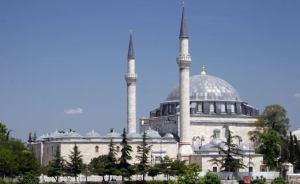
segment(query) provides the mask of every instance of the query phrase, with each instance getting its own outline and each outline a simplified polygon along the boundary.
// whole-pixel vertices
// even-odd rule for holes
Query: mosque
[[[160,162],[163,157],[168,156],[172,159],[179,159],[187,161],[188,163],[195,162],[199,164],[203,171],[212,171],[216,172],[220,171],[220,166],[208,161],[214,158],[219,158],[222,156],[219,151],[219,147],[226,149],[224,142],[228,136],[228,132],[231,131],[233,135],[237,135],[241,138],[235,142],[242,150],[242,154],[241,158],[247,167],[239,170],[242,172],[258,172],[264,169],[263,159],[262,155],[255,153],[253,143],[249,140],[248,132],[255,129],[255,124],[259,111],[241,99],[234,87],[224,80],[218,77],[209,74],[204,65],[199,75],[190,76],[190,69],[192,60],[189,51],[189,37],[187,29],[187,22],[185,14],[185,7],[183,4],[179,37],[179,54],[176,60],[178,66],[179,76],[179,86],[175,88],[167,95],[166,100],[160,103],[157,108],[150,111],[149,117],[140,119],[139,124],[137,126],[136,109],[136,87],[137,75],[135,69],[135,57],[132,34],[130,36],[127,61],[128,63],[128,71],[125,75],[125,79],[127,86],[127,130],[129,142],[133,146],[132,159],[132,163],[137,163],[137,146],[141,143],[143,132],[146,132],[148,144],[152,145],[150,158],[152,164]],[[85,163],[89,163],[92,158],[108,153],[108,145],[111,140],[116,144],[118,153],[120,156],[120,149],[121,135],[112,129],[107,135],[101,135],[94,131],[89,132],[85,135],[81,135],[75,132],[54,132],[50,134],[43,135],[36,141],[30,144],[41,164],[46,165],[54,156],[58,148],[61,155],[66,160],[76,143]]]

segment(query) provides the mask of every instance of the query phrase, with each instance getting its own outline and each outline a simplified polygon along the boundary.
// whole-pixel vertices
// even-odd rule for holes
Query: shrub
[[[278,177],[274,179],[271,184],[285,184],[286,183],[284,179],[282,177]]]
[[[261,176],[260,178],[258,177],[250,182],[252,183],[250,184],[267,184],[266,179],[265,178]]]
[[[203,178],[201,178],[201,184],[220,184],[221,182],[217,175],[211,172],[208,172],[208,174],[207,172]]]
[[[15,182],[11,181],[4,180],[0,179],[0,184],[17,184]]]
[[[18,179],[18,184],[39,184],[39,180],[38,176],[35,175],[31,173],[27,173],[23,175]]]

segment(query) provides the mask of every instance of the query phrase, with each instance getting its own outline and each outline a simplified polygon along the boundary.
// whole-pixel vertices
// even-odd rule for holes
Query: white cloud
[[[300,93],[295,93],[294,96],[296,98],[300,98]]]
[[[73,115],[82,114],[83,113],[83,109],[78,107],[79,108],[74,108],[66,109],[64,110],[64,114],[69,115]]]

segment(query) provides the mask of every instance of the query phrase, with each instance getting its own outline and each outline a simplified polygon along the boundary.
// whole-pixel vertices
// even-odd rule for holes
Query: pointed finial
[[[202,76],[206,75],[206,69],[205,65],[202,65],[201,75],[204,75]]]
[[[185,11],[185,1],[183,0],[182,3],[182,13],[181,22],[180,33],[179,38],[188,38],[187,23],[186,24]]]
[[[128,59],[135,59],[135,55],[133,45],[132,34],[132,30],[130,30],[129,46],[128,49]]]

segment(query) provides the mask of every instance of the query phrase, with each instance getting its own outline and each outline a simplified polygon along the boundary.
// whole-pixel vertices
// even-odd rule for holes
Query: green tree
[[[83,164],[82,171],[82,173],[85,177],[86,182],[85,180],[86,184],[88,181],[88,176],[92,175],[91,174],[91,168],[89,164]]]
[[[122,135],[121,148],[121,155],[119,159],[119,171],[118,171],[122,177],[122,182],[124,182],[124,178],[126,177],[130,177],[133,174],[134,170],[129,163],[129,159],[130,161],[132,159],[131,155],[132,149],[131,145],[128,144],[128,141],[126,131],[124,127]]]
[[[117,173],[117,157],[116,159],[117,152],[114,144],[112,138],[110,141],[109,148],[108,157],[107,172],[108,176],[109,174],[109,179],[107,180],[110,180],[111,175],[116,175]]]
[[[263,154],[264,161],[267,166],[272,170],[276,169],[278,165],[278,159],[280,152],[280,140],[277,135],[275,131],[271,130],[270,131],[263,134],[261,138],[262,143],[258,149],[258,152],[262,154]]]
[[[171,162],[170,167],[170,175],[173,176],[178,176],[184,174],[185,171],[187,166],[186,165],[184,161],[177,160],[173,160],[175,161]]]
[[[300,169],[300,147],[296,136],[294,135],[293,134],[295,149],[295,167],[296,169]]]
[[[214,158],[209,161],[212,162],[217,165],[221,165],[221,169],[225,170],[223,171],[233,172],[237,172],[239,168],[244,168],[245,166],[242,161],[242,152],[238,145],[233,142],[236,139],[240,140],[241,139],[239,136],[235,135],[233,136],[231,131],[230,130],[226,130],[228,131],[228,135],[225,141],[221,142],[225,145],[223,147],[221,143],[218,147],[220,153],[220,157],[222,158]]]
[[[145,176],[147,173],[150,166],[149,165],[149,154],[151,150],[152,145],[148,145],[147,141],[145,140],[147,139],[146,132],[143,133],[142,141],[141,145],[138,145],[137,147],[137,151],[138,153],[137,158],[139,161],[139,163],[137,165],[137,169],[138,173],[142,174],[143,177],[142,180],[145,181]]]
[[[23,174],[30,173],[38,175],[40,174],[40,165],[37,161],[35,155],[27,148],[26,148],[19,154],[15,154],[19,156],[17,157],[18,167],[18,172],[19,174]]]
[[[154,164],[156,165],[150,167],[148,172],[148,176],[152,177],[153,181],[154,179],[154,177],[161,173],[161,170],[159,165],[158,164]]]
[[[92,173],[98,175],[98,176],[102,176],[102,180],[105,181],[105,176],[107,173],[107,166],[109,161],[108,160],[108,156],[106,155],[102,155],[100,156],[92,159],[89,165],[90,168]]]
[[[277,135],[281,138],[287,137],[286,136],[289,125],[289,118],[287,117],[287,113],[285,109],[282,106],[278,105],[270,105],[266,107],[265,106],[264,112],[259,116],[257,121],[256,124],[256,130],[254,131],[249,131],[250,139],[253,141],[259,146],[259,143],[263,133],[267,132],[271,130],[275,131]]]
[[[6,125],[4,123],[0,122],[0,140],[4,140],[6,138],[8,131]]]
[[[288,145],[289,153],[289,160],[288,158],[289,163],[295,164],[296,162],[296,149],[295,145],[294,138],[291,132],[290,132]]]
[[[67,162],[67,173],[70,175],[75,177],[75,181],[77,181],[77,176],[82,172],[83,162],[82,160],[82,156],[79,150],[78,149],[77,145],[75,144],[71,153],[69,156],[69,162]]]
[[[15,162],[15,158],[12,151],[8,149],[4,148],[0,148],[0,177],[3,179],[8,176],[9,177],[10,177],[14,176],[17,171],[17,163]]]
[[[53,159],[53,160],[50,161],[48,165],[46,170],[47,176],[54,177],[57,183],[59,181],[59,177],[63,175],[64,169],[64,161],[62,157],[60,155],[60,151],[57,147],[56,152],[56,153]]]
[[[167,177],[167,180],[169,180],[169,176],[172,174],[171,170],[172,160],[167,156],[165,156],[161,161],[160,165],[160,169],[163,174]]]
[[[40,168],[40,166],[32,151],[19,140],[10,137],[9,134],[10,131],[7,129],[4,123],[0,122],[0,177],[14,177],[28,173],[37,174],[35,175],[39,174]]]

